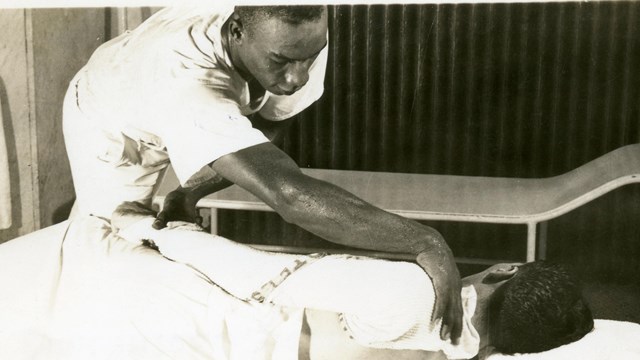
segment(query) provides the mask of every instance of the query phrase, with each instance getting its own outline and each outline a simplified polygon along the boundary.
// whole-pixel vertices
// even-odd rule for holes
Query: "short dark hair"
[[[578,340],[593,329],[593,318],[589,308],[583,299],[578,281],[561,265],[539,261],[522,265],[514,277],[496,290],[489,300],[489,344],[503,354],[526,353],[534,353],[549,350]]]
[[[274,17],[284,22],[295,25],[318,20],[322,17],[325,7],[320,5],[291,5],[289,6],[236,6],[233,11],[238,14],[244,25],[250,29],[253,24],[264,19]]]

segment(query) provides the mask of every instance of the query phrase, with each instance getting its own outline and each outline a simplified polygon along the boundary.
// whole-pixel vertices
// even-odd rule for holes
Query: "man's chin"
[[[279,96],[289,96],[295,93],[295,91],[286,91],[278,87],[272,87],[268,90],[273,94]]]

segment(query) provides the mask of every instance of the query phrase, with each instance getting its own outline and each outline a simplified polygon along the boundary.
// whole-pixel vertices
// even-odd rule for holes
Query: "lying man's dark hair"
[[[324,10],[324,6],[300,5],[293,5],[289,6],[236,6],[233,11],[239,15],[245,26],[250,27],[256,22],[268,18],[276,18],[286,23],[294,25],[315,21],[321,18]]]
[[[498,351],[505,354],[542,352],[579,340],[593,329],[593,318],[589,308],[583,299],[579,284],[562,266],[541,261],[522,265],[514,277],[499,288],[491,295],[489,306],[489,343]]]

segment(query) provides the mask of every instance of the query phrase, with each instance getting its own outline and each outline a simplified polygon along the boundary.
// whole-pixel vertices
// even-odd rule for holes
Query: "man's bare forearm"
[[[297,190],[290,196],[295,199],[276,206],[286,207],[281,211],[285,214],[285,219],[329,241],[349,246],[380,251],[410,253],[416,255],[425,252],[437,252],[444,257],[451,253],[443,238],[435,229],[397,215],[382,210],[360,199],[343,189],[328,183],[300,174],[301,177],[294,186]]]
[[[286,221],[299,226],[329,241],[355,247],[383,251],[418,254],[425,251],[449,250],[441,235],[433,229],[416,222],[377,208],[343,189],[327,182],[316,179],[303,174],[293,160],[270,144],[261,144],[219,159],[212,166],[213,170],[255,195],[281,215]]]

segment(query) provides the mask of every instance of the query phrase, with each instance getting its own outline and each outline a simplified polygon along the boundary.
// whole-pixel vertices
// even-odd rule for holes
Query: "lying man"
[[[413,264],[343,255],[300,255],[268,253],[184,226],[159,231],[152,228],[153,214],[131,202],[117,209],[112,218],[112,224],[122,229],[119,235],[134,243],[142,241],[157,249],[166,257],[195,269],[234,297],[253,307],[262,308],[263,315],[276,310],[305,308],[310,331],[308,351],[304,346],[299,349],[314,359],[351,358],[418,358],[422,359],[451,358],[471,358],[479,354],[486,355],[492,347],[503,353],[533,353],[545,351],[580,339],[594,328],[591,312],[583,300],[577,283],[561,267],[541,262],[525,264],[499,264],[464,279],[462,295],[465,313],[461,341],[457,344],[439,338],[441,319],[432,322],[426,309],[434,309],[435,291],[428,277],[421,268]],[[253,350],[250,340],[237,346]]]

